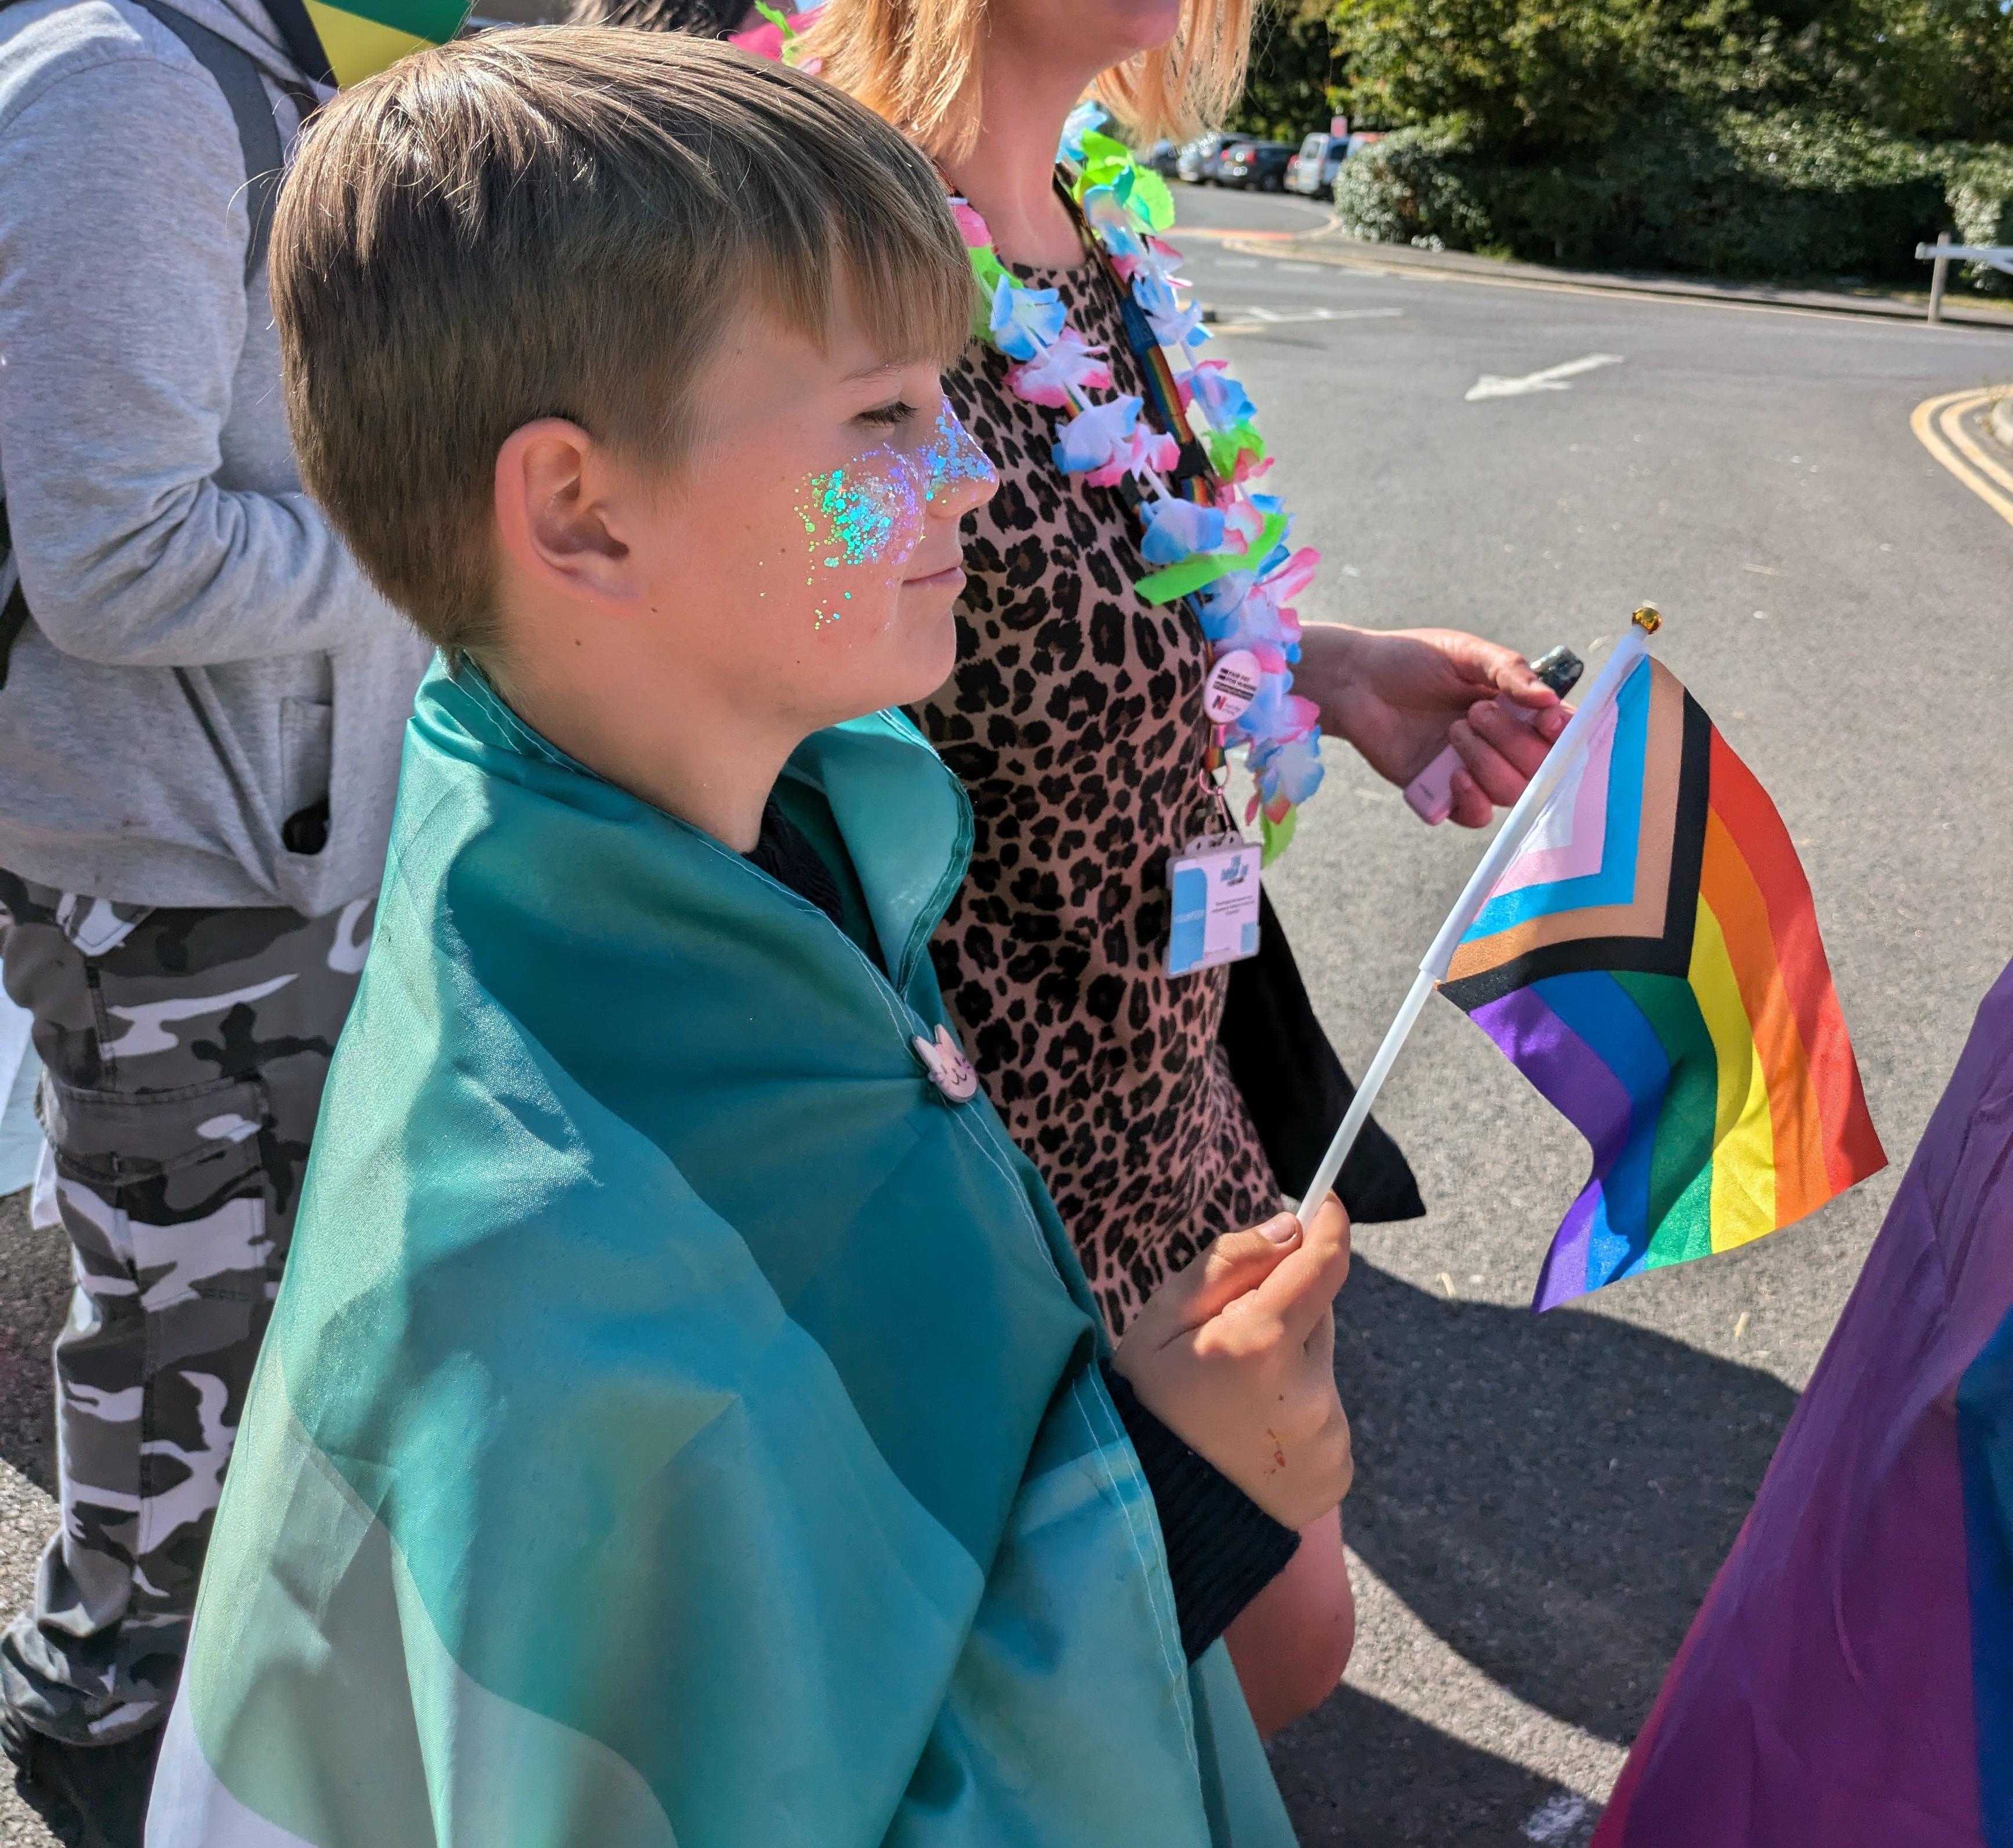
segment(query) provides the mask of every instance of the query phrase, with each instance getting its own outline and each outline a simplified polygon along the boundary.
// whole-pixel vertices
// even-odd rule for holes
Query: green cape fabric
[[[291,1263],[231,1464],[149,1822],[151,1847],[860,1848],[1289,1848],[1293,1836],[1221,1646],[1185,1666],[1153,1507],[1097,1370],[1102,1334],[1073,1253],[1039,1181],[985,1101],[946,1102],[912,1047],[942,1020],[927,941],[964,871],[971,824],[963,791],[905,720],[885,713],[813,736],[785,773],[790,801],[825,810],[852,859],[889,976],[817,910],[711,838],[597,778],[528,731],[477,677],[434,670],[409,731],[391,862],[361,994],[334,1062]]]

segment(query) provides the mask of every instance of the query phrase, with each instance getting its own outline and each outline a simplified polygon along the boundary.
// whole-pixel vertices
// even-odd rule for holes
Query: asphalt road
[[[1953,1063],[1977,999],[2013,952],[2013,810],[2004,654],[2013,528],[1934,461],[1909,428],[1912,408],[1936,393],[2013,381],[2013,334],[1382,275],[1305,265],[1286,245],[1259,256],[1191,237],[1187,271],[1229,330],[1221,345],[1258,402],[1282,488],[1327,563],[1302,613],[1374,627],[1455,624],[1535,652],[1562,641],[1588,654],[1647,599],[1667,613],[1657,647],[1775,797],[1809,873],[1876,1124],[1904,1163]],[[1359,1230],[1338,1350],[1360,1469],[1346,1514],[1364,1626],[1347,1685],[1275,1746],[1275,1760],[1307,1844],[1493,1843],[1582,1840],[1816,1360],[1893,1189],[1893,1172],[1754,1248],[1630,1281],[1538,1320],[1525,1309],[1544,1245],[1586,1171],[1584,1146],[1454,1009],[1434,1003],[1398,1066],[1380,1113],[1418,1167],[1431,1214],[1423,1222]],[[1421,828],[1389,788],[1332,745],[1328,780],[1268,883],[1345,1062],[1362,1068],[1481,845],[1475,836]],[[1185,220],[1290,231],[1320,222],[1300,202],[1178,189]],[[1517,380],[1599,355],[1605,363],[1514,395],[1468,399],[1483,375]]]
[[[1257,256],[1196,235],[1184,247],[1280,461],[1275,477],[1328,564],[1303,614],[1375,626],[1455,623],[1536,652],[1561,640],[1589,654],[1647,598],[1668,613],[1658,648],[1771,790],[1804,854],[1878,1125],[1904,1160],[1953,1063],[1975,1002],[2013,949],[2013,801],[2003,657],[2013,529],[1935,462],[1909,430],[1912,407],[1936,393],[2013,381],[2013,335],[1325,270],[1282,244]],[[1817,1357],[1893,1189],[1892,1174],[1750,1249],[1634,1281],[1538,1320],[1525,1308],[1546,1238],[1585,1174],[1585,1150],[1477,1032],[1436,1002],[1400,1063],[1380,1113],[1418,1168],[1431,1215],[1414,1224],[1359,1229],[1338,1351],[1360,1467],[1346,1514],[1363,1625],[1348,1683],[1275,1746],[1275,1766],[1307,1845],[1580,1843]],[[1320,1009],[1347,1062],[1360,1069],[1480,845],[1475,836],[1425,829],[1357,760],[1332,745],[1328,781],[1270,883]],[[0,1604],[19,1602],[52,1517],[45,1351],[63,1309],[61,1249],[25,1228],[20,1197],[0,1204]],[[1325,216],[1303,202],[1178,189],[1185,220],[1204,229],[1297,231]],[[1602,363],[1505,396],[1467,397],[1484,374],[1514,381],[1598,355]],[[49,1839],[0,1795],[0,1845]]]

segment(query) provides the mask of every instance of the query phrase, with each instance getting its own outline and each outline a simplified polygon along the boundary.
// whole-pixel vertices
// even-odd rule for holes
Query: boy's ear
[[[631,576],[631,550],[624,534],[631,510],[621,493],[624,477],[599,445],[580,426],[560,418],[545,418],[527,424],[511,433],[499,449],[495,470],[494,505],[499,541],[508,570],[531,585],[575,599],[584,598],[627,612],[641,595]]]

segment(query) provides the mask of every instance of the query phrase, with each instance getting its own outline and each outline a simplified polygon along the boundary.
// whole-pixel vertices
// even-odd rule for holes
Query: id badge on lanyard
[[[1167,955],[1167,972],[1171,978],[1250,957],[1259,950],[1261,849],[1232,830],[1226,834],[1196,838],[1169,865],[1172,918]]]
[[[1225,827],[1220,831],[1191,840],[1185,853],[1171,860],[1169,870],[1172,918],[1166,969],[1170,978],[1253,956],[1259,951],[1261,846],[1243,838],[1218,802]],[[1246,651],[1232,651],[1214,663],[1203,692],[1203,712],[1217,728],[1235,722],[1250,703],[1257,690],[1260,663]]]

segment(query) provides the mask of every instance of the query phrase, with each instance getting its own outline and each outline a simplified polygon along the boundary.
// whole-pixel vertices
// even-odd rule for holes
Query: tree
[[[1335,0],[1333,41],[1349,74],[1345,94],[1353,111],[1403,125],[1459,117],[1480,145],[1519,159],[1607,145],[1647,116],[1722,109],[1834,116],[1921,141],[2013,141],[2013,27],[2003,0]]]
[[[1341,79],[1330,15],[1331,0],[1259,0],[1250,72],[1244,96],[1228,126],[1265,138],[1297,141],[1309,132],[1325,129],[1339,101]]]

